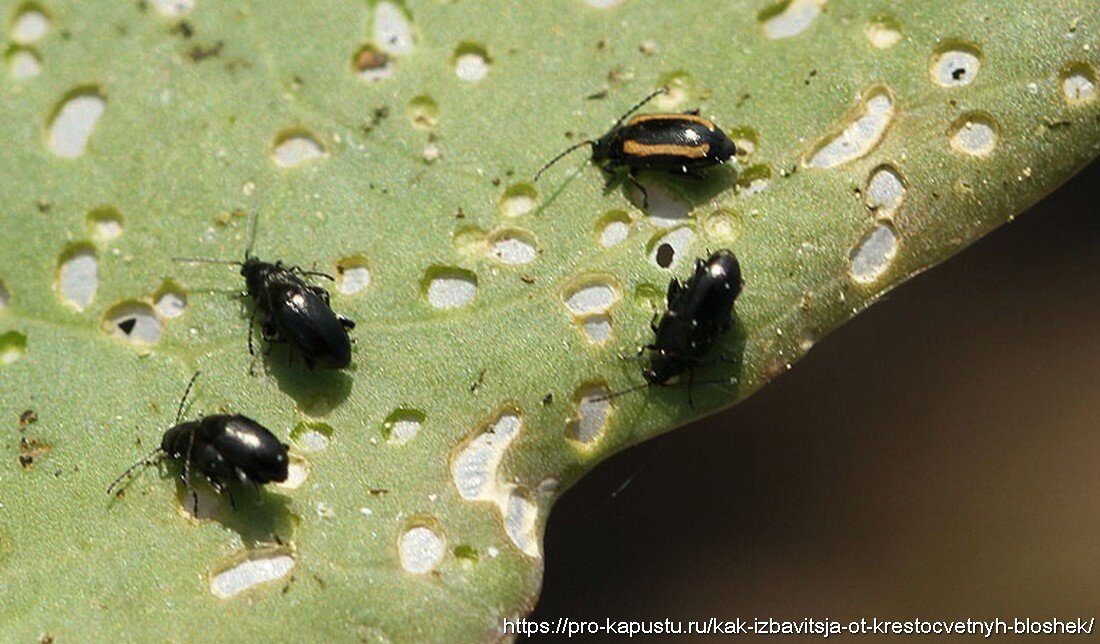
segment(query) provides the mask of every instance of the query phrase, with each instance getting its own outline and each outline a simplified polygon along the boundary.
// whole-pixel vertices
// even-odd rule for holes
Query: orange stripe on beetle
[[[623,152],[632,157],[669,156],[697,159],[706,157],[710,149],[710,145],[706,143],[696,146],[666,144],[656,145],[640,143],[634,140],[628,140],[623,143]]]
[[[663,120],[670,121],[687,121],[699,124],[711,131],[715,131],[716,127],[714,123],[708,119],[694,114],[658,114],[647,114],[636,116],[629,120],[626,125],[631,126],[646,122]]]

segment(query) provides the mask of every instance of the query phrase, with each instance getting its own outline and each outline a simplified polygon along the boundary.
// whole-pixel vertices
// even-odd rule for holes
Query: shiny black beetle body
[[[331,310],[328,290],[307,283],[302,278],[298,269],[285,267],[279,262],[269,264],[249,255],[241,266],[240,272],[246,282],[247,294],[253,299],[256,312],[260,318],[262,337],[269,342],[288,342],[298,350],[309,367],[316,365],[324,368],[339,369],[347,367],[351,360],[351,342],[347,331],[355,326],[353,321]]]
[[[642,114],[626,120],[632,114],[656,96],[667,91],[663,88],[653,93],[621,117],[608,132],[601,137],[580,142],[568,148],[543,166],[534,177],[536,181],[546,169],[571,152],[585,145],[591,145],[592,160],[610,175],[609,183],[625,169],[629,178],[637,184],[634,176],[641,171],[654,171],[685,176],[701,176],[703,170],[722,164],[735,155],[737,150],[732,140],[710,120],[700,116],[698,110],[682,113]]]
[[[633,174],[639,171],[648,170],[688,176],[697,174],[702,170],[724,163],[736,154],[736,146],[728,136],[711,121],[700,116],[696,111],[680,114],[650,114],[638,115],[619,125],[592,143],[592,160],[612,175],[624,168]]]
[[[733,305],[742,288],[742,277],[739,262],[731,251],[723,249],[715,252],[705,261],[697,259],[693,275],[684,283],[675,278],[670,280],[666,300],[668,308],[657,324],[652,326],[655,336],[655,342],[645,348],[651,351],[649,363],[642,375],[650,385],[664,385],[674,378],[700,365],[721,335],[731,328]]]
[[[131,466],[112,482],[108,489],[109,495],[121,481],[139,467],[154,463],[165,457],[179,459],[183,465],[182,477],[187,489],[191,491],[191,474],[196,471],[204,477],[218,493],[228,493],[232,505],[233,498],[228,486],[234,483],[246,483],[256,485],[286,481],[288,474],[288,445],[281,442],[267,429],[254,420],[242,415],[216,414],[185,422],[180,421],[187,397],[200,373],[196,372],[190,380],[180,401],[174,423],[163,435],[159,448]]]
[[[197,420],[177,424],[166,431],[162,439],[160,450],[169,457],[180,459],[185,465],[185,478],[193,469],[203,475],[217,491],[224,492],[232,482],[249,483],[259,485],[286,480],[288,473],[288,445],[282,443],[266,428],[246,416],[217,414],[203,417]]]

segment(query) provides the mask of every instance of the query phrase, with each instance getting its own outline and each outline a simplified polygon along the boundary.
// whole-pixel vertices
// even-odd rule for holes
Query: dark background
[[[546,535],[546,573],[543,595],[531,619],[611,619],[860,618],[910,619],[1100,617],[1100,334],[1100,214],[1096,206],[1100,164],[1094,163],[1044,202],[942,265],[914,279],[822,341],[792,370],[734,409],[616,455],[567,493],[553,510]]]

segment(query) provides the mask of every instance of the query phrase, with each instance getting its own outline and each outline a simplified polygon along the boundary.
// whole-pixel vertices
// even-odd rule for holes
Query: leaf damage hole
[[[290,437],[296,448],[303,452],[312,453],[321,452],[328,448],[334,431],[332,427],[325,423],[313,421],[301,421],[291,430]]]
[[[720,241],[726,244],[731,244],[736,242],[740,239],[743,227],[741,215],[735,211],[725,208],[718,208],[701,218],[701,228],[706,239]]]
[[[893,166],[886,164],[873,169],[864,192],[864,197],[866,205],[879,216],[892,216],[901,205],[906,192],[904,183],[899,173]]]
[[[513,409],[509,409],[500,413],[494,421],[478,430],[473,438],[468,441],[456,454],[451,463],[452,480],[460,496],[464,499],[496,502],[505,491],[501,487],[499,467],[507,448],[516,438],[523,427],[523,419],[519,412]]]
[[[891,16],[882,15],[876,17],[869,22],[865,30],[865,34],[872,46],[878,49],[886,49],[895,45],[900,42],[903,36],[902,26],[899,20]]]
[[[648,254],[650,263],[662,269],[667,269],[676,266],[678,258],[684,256],[695,235],[694,231],[689,227],[684,226],[673,230],[660,236],[651,243]]]
[[[151,345],[158,342],[164,329],[152,306],[144,302],[136,300],[128,300],[117,303],[109,308],[103,316],[102,329],[114,338],[136,345]]]
[[[193,11],[197,0],[149,0],[156,10],[163,16],[172,18],[181,17],[186,15]]]
[[[747,197],[760,193],[767,189],[771,184],[772,173],[770,167],[766,165],[754,165],[747,168],[739,174],[736,185],[737,191],[740,196]]]
[[[43,8],[34,4],[28,4],[21,7],[17,12],[9,32],[11,40],[20,45],[30,45],[39,41],[47,35],[51,27],[51,20]]]
[[[998,134],[998,127],[993,117],[985,113],[976,112],[962,116],[950,127],[949,134],[951,147],[960,152],[974,156],[984,157],[992,153],[997,144]]]
[[[403,9],[393,2],[383,1],[377,4],[374,11],[373,30],[374,41],[387,53],[395,55],[406,55],[412,53],[415,47],[411,22]]]
[[[273,483],[278,487],[285,489],[297,489],[305,482],[310,473],[310,467],[309,462],[300,456],[292,454],[289,457],[287,472],[287,477],[285,481]]]
[[[619,292],[608,282],[590,278],[586,278],[566,291],[563,296],[564,304],[573,315],[580,316],[606,312],[619,298]]]
[[[505,217],[512,218],[518,217],[533,211],[536,206],[538,198],[538,192],[534,185],[526,182],[510,185],[504,192],[500,200],[499,207],[501,212]]]
[[[611,410],[611,401],[608,397],[610,392],[603,383],[587,383],[576,390],[574,397],[574,404],[576,408],[576,415],[567,424],[565,434],[569,439],[586,447],[591,447],[597,443],[606,430]]]
[[[882,139],[893,119],[895,112],[893,97],[887,88],[878,86],[865,91],[858,105],[846,116],[837,132],[826,137],[818,142],[804,163],[808,168],[832,168],[862,158],[872,151]]]
[[[79,243],[68,246],[61,254],[58,263],[58,272],[55,284],[57,293],[64,303],[78,311],[82,311],[93,302],[98,286],[98,261],[95,249],[90,244]]]
[[[637,181],[645,188],[645,194],[634,185],[629,186],[628,198],[634,206],[647,212],[649,222],[659,227],[673,227],[681,224],[689,217],[691,206],[662,181],[653,175],[642,175]]]
[[[513,485],[507,496],[504,506],[501,511],[505,532],[514,545],[522,552],[531,557],[540,557],[538,537],[538,507],[532,502],[524,489]]]
[[[464,306],[472,302],[477,292],[478,284],[477,276],[473,272],[455,267],[435,266],[428,269],[422,282],[422,288],[429,304],[435,308],[443,310],[453,309]]]
[[[680,70],[661,75],[658,87],[663,87],[667,90],[654,99],[654,106],[663,111],[671,111],[677,109],[687,101],[691,88],[691,77],[687,72]]]
[[[624,0],[584,0],[585,3],[591,7],[598,9],[607,9],[622,3]]]
[[[123,218],[117,209],[110,206],[104,206],[90,211],[86,218],[86,224],[89,235],[97,241],[104,243],[112,241],[121,236],[124,227]]]
[[[530,263],[536,258],[538,253],[536,241],[530,233],[517,229],[504,229],[494,234],[490,240],[490,255],[501,263],[511,265],[521,265]]]
[[[754,154],[759,144],[759,136],[755,129],[748,127],[737,127],[732,129],[728,133],[729,137],[734,143],[736,148],[735,157],[737,161],[743,163]]]
[[[173,319],[182,316],[186,309],[187,303],[187,295],[183,288],[172,280],[165,280],[153,295],[154,308],[159,316],[166,319]]]
[[[16,331],[8,331],[0,336],[0,366],[12,364],[22,358],[26,351],[27,343],[27,336],[23,333]]]
[[[273,160],[279,167],[295,167],[326,156],[326,152],[314,134],[302,129],[295,129],[282,132],[276,136],[273,146]]]
[[[582,321],[581,326],[587,339],[592,344],[599,345],[603,345],[611,338],[612,332],[612,321],[610,315],[606,314],[596,314],[585,317]]]
[[[1067,67],[1063,72],[1061,79],[1061,86],[1063,97],[1068,104],[1074,106],[1091,102],[1096,98],[1097,90],[1097,81],[1096,74],[1090,66],[1083,62],[1076,62]]]
[[[981,65],[981,52],[975,45],[968,43],[953,42],[942,48],[933,58],[930,69],[931,75],[934,82],[943,87],[960,87],[968,85],[974,81]]]
[[[77,158],[85,154],[90,139],[106,107],[106,101],[99,88],[94,86],[79,88],[67,94],[55,108],[48,127],[47,145],[49,150],[56,155],[63,158]]]
[[[381,432],[384,440],[393,445],[404,445],[413,439],[421,429],[426,419],[426,415],[423,411],[413,408],[403,407],[394,410],[382,423]]]
[[[38,53],[31,48],[15,46],[10,49],[6,55],[10,75],[13,79],[18,80],[33,78],[39,76],[42,71],[42,62]]]
[[[368,44],[361,47],[352,58],[352,72],[361,80],[368,82],[374,82],[393,77],[396,71],[396,64],[389,54],[378,49],[373,44]]]
[[[414,574],[425,574],[434,570],[441,561],[446,549],[445,539],[440,535],[433,526],[421,523],[411,525],[400,535],[398,542],[398,553],[401,566],[405,571]]]
[[[474,42],[466,41],[459,44],[456,48],[452,60],[455,73],[459,79],[468,82],[479,82],[486,78],[490,70],[492,60],[484,46]]]
[[[631,220],[628,214],[621,210],[613,210],[606,213],[597,221],[596,228],[598,243],[605,248],[611,248],[626,240],[630,232]]]
[[[410,100],[406,109],[406,114],[411,125],[415,128],[427,131],[433,131],[438,123],[439,113],[439,109],[435,100],[431,97],[427,95],[419,95]]]
[[[765,36],[770,39],[781,39],[795,36],[810,28],[822,12],[826,0],[785,0],[762,10],[758,15],[758,19],[762,24]]]
[[[372,278],[368,260],[363,254],[355,254],[336,260],[336,287],[339,292],[345,295],[355,295],[363,291],[370,286]]]
[[[880,222],[857,244],[850,254],[850,261],[849,274],[852,280],[860,284],[871,284],[883,276],[896,256],[898,247],[898,238],[892,227],[888,223]]]
[[[283,549],[264,553],[249,553],[240,561],[213,575],[210,580],[210,592],[221,599],[228,599],[254,587],[286,577],[295,566],[295,558]]]

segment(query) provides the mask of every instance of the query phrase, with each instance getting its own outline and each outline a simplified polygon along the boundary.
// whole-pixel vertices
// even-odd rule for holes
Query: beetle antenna
[[[619,127],[623,122],[627,118],[652,100],[657,96],[668,92],[668,86],[662,86],[643,99],[620,117],[615,123],[612,130]]]
[[[632,386],[620,391],[608,393],[601,396],[589,399],[592,402],[604,402],[652,386],[649,382],[633,386]]]
[[[138,468],[150,464],[150,459],[162,452],[159,447],[146,455],[129,467],[113,481],[107,489],[107,494],[110,495],[117,486],[122,481]]]
[[[218,264],[242,266],[244,264],[240,261],[209,258],[187,257],[173,257],[172,260],[177,262],[190,263],[199,263]]]
[[[591,139],[587,139],[571,146],[559,154],[542,166],[538,172],[534,176],[533,181],[537,182],[542,173],[568,154],[585,145],[593,144],[595,141]]]
[[[247,260],[252,256],[251,253],[255,242],[258,217],[258,207],[254,207],[250,215],[249,234],[249,241],[245,251],[245,259]]]
[[[195,381],[201,373],[201,371],[196,371],[189,381],[179,404],[174,424],[178,425],[188,396]]]

